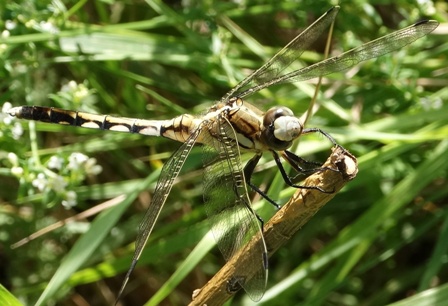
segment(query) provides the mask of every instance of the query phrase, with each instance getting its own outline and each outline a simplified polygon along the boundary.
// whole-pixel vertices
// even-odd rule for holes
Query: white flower
[[[4,124],[8,125],[12,122],[13,118],[13,117],[10,116],[8,112],[12,107],[12,104],[9,102],[5,102],[2,107],[2,109],[0,115],[0,119]]]
[[[84,155],[85,154],[75,152],[70,155],[68,159],[69,159],[69,163],[67,167],[69,169],[74,170],[78,170],[82,164],[83,165],[88,159],[88,156]]]
[[[88,175],[97,175],[102,172],[102,168],[101,166],[96,164],[97,160],[94,158],[89,158],[85,164],[85,170]]]
[[[10,125],[12,123],[13,119],[14,118],[8,115],[1,115],[3,123],[6,125]]]
[[[61,88],[61,92],[74,92],[76,89],[78,85],[77,84],[75,81],[72,80],[62,86]]]
[[[79,84],[76,91],[74,93],[74,98],[79,101],[80,101],[86,97],[90,95],[88,88],[83,84]]]
[[[74,103],[79,103],[91,95],[91,93],[88,88],[83,82],[79,84],[72,80],[65,84],[61,87],[61,92],[63,93],[67,93],[71,96]]]
[[[61,170],[64,161],[61,157],[55,156],[51,156],[51,157],[48,162],[47,165],[49,169]]]
[[[48,21],[41,21],[38,28],[40,28],[43,32],[52,33],[50,34],[55,34],[59,33],[59,29],[52,23]]]
[[[9,102],[5,102],[2,107],[2,111],[3,113],[7,113],[12,107],[12,104]]]
[[[77,202],[77,194],[73,191],[69,191],[65,193],[65,200],[62,201],[62,205],[67,209],[69,209],[75,206],[76,206]]]
[[[7,156],[7,157],[9,161],[13,166],[17,166],[18,164],[18,157],[15,153],[11,152],[9,152]]]
[[[11,131],[14,139],[17,140],[23,135],[23,130],[22,126],[19,122],[15,122],[13,127]]]
[[[48,180],[47,179],[43,173],[39,173],[37,177],[32,181],[32,185],[38,189],[38,190],[42,192],[43,191],[47,188],[48,184]]]
[[[12,30],[16,28],[17,24],[17,22],[12,20],[6,20],[5,23],[5,28],[8,30]]]
[[[9,38],[10,36],[10,32],[8,30],[4,30],[3,32],[2,30],[1,37],[4,39]]]
[[[27,20],[25,23],[25,26],[29,28],[32,28],[36,26],[37,25],[37,21],[33,19],[29,19],[31,20]],[[18,18],[21,22],[22,20],[20,19],[23,19],[23,16],[19,15]]]
[[[23,174],[24,173],[24,169],[21,167],[12,167],[11,169],[11,173],[15,176],[20,178]]]
[[[58,193],[62,193],[67,185],[67,183],[62,176],[61,176],[58,175],[50,179],[49,187],[53,190]]]
[[[443,105],[443,103],[441,99],[439,98],[434,99],[426,98],[421,98],[419,102],[424,110],[427,110],[425,111],[440,109]]]

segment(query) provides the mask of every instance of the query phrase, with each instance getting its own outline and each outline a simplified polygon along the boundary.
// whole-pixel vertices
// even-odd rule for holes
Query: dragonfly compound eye
[[[298,118],[296,118],[291,110],[285,107],[275,107],[268,110],[264,116],[263,122],[264,128],[262,134],[262,138],[269,147],[276,150],[284,150],[291,146],[293,140],[300,136],[303,127]]]
[[[273,124],[276,119],[282,116],[294,116],[293,112],[289,108],[280,106],[281,107],[277,106],[278,107],[273,107],[266,112],[263,119],[263,124],[266,128],[267,127]]]

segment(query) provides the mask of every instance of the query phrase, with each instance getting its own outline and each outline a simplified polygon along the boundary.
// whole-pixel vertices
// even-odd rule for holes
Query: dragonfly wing
[[[424,36],[432,32],[440,24],[436,21],[432,20],[426,20],[412,25],[384,36],[355,48],[345,52],[338,56],[333,57],[304,68],[292,72],[247,90],[240,95],[240,98],[270,86],[277,84],[302,81],[318,77],[345,70],[363,61],[378,57],[394,51],[398,50]]]
[[[205,208],[211,224],[211,229],[218,246],[224,257],[228,262],[242,248],[250,242],[255,244],[257,251],[254,256],[245,267],[244,271],[236,271],[233,279],[227,281],[234,287],[237,281],[244,289],[252,300],[259,301],[263,295],[266,287],[267,277],[267,252],[262,233],[261,224],[251,206],[241,163],[239,148],[236,139],[235,131],[222,113],[208,128],[209,134],[203,137],[209,145],[204,146],[204,196]],[[251,240],[256,236],[259,240]]]
[[[245,92],[249,88],[255,87],[278,77],[283,70],[300,57],[323,32],[334,20],[339,10],[339,6],[335,6],[329,10],[317,20],[297,36],[267,62],[262,66],[242,81],[228,93],[224,96],[224,100],[234,96],[239,96],[239,93]]]
[[[134,269],[141,255],[146,244],[157,219],[168,196],[173,185],[174,181],[177,177],[184,163],[201,132],[201,127],[198,127],[169,159],[164,165],[157,183],[152,200],[139,226],[137,239],[135,245],[135,250],[131,265],[126,275],[119,292],[117,300],[120,298],[132,272]]]

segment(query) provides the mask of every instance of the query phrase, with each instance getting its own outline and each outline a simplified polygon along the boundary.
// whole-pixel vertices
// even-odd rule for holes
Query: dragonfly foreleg
[[[306,160],[293,153],[289,151],[284,150],[281,155],[291,166],[298,174],[290,179],[294,182],[300,176],[306,176],[318,172],[328,170],[335,171],[339,171],[330,167],[322,167],[322,163],[311,161]],[[303,168],[309,165],[313,168]]]
[[[279,156],[277,152],[273,151],[272,152],[275,161],[286,184],[291,187],[305,189],[310,189],[317,190],[324,193],[332,193],[335,191],[327,191],[318,186],[305,186],[294,184],[293,182],[286,172],[282,164]],[[319,169],[317,171],[319,171],[326,170],[325,166],[320,168],[316,168]],[[298,169],[302,169],[297,165],[296,165]],[[316,169],[315,168],[314,171],[316,173]],[[330,169],[333,170],[335,169]]]
[[[307,129],[303,129],[301,134],[304,135],[304,134],[315,133],[319,133],[326,137],[327,139],[331,141],[334,146],[337,146],[342,148],[343,149],[336,141],[331,135],[324,131],[318,128],[305,128]],[[345,149],[344,150],[345,152]]]
[[[322,163],[318,162],[305,160],[305,159],[289,151],[285,150],[281,154],[284,159],[299,173],[303,173],[305,174],[309,173],[313,173],[321,169]],[[314,167],[312,168],[304,168],[299,165],[310,165]]]

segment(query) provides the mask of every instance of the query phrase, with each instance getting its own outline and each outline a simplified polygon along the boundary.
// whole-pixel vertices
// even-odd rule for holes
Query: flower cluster
[[[71,208],[77,204],[77,196],[73,189],[81,184],[86,178],[95,176],[102,172],[102,167],[98,165],[96,159],[89,157],[84,154],[76,152],[69,154],[56,154],[51,156],[43,162],[37,159],[36,155],[30,158],[28,157],[19,158],[23,155],[27,154],[27,150],[20,152],[13,149],[8,152],[2,148],[0,151],[0,162],[10,170],[10,174],[18,179],[21,185],[21,196],[26,196],[41,193],[47,205],[60,203],[67,208]],[[15,143],[23,134],[22,124],[6,113],[11,108],[11,104],[7,102],[2,107],[2,113],[0,113],[0,139],[5,145]]]
[[[55,94],[49,94],[50,98],[54,100],[59,106],[63,108],[76,109],[81,107],[85,111],[95,112],[94,104],[96,103],[95,91],[89,88],[89,84],[86,80],[82,83],[78,83],[74,80],[70,80],[62,85],[60,91]]]
[[[62,205],[68,209],[77,204],[77,198],[76,194],[73,190],[73,188],[80,185],[85,178],[97,175],[102,171],[102,167],[96,164],[96,158],[90,158],[84,154],[75,152],[66,157],[58,155],[54,155],[45,163],[39,167],[35,166],[33,159],[29,159],[27,164],[23,166],[19,165],[19,160],[16,154],[10,153],[6,156],[11,166],[11,174],[27,185],[32,187],[27,194],[33,194],[38,192],[46,195],[46,199],[49,196],[55,197],[61,200]]]
[[[3,134],[6,133],[10,133],[13,139],[18,140],[23,133],[23,129],[21,124],[18,122],[13,120],[14,118],[10,116],[7,112],[8,112],[8,110],[12,108],[12,104],[8,102],[7,102],[2,105],[2,110],[0,113],[0,124],[2,128],[0,130],[0,140],[3,136],[7,136]]]

